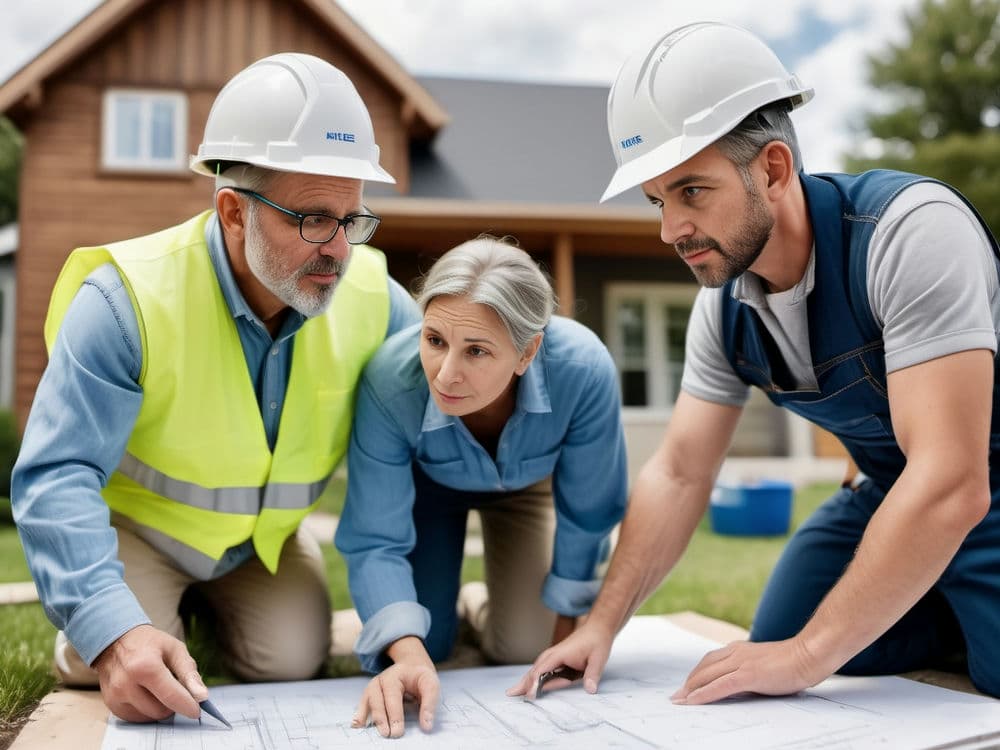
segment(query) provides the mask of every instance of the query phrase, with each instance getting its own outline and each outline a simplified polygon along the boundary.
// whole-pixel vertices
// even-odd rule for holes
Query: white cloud
[[[809,169],[828,170],[841,168],[840,155],[853,145],[853,127],[875,95],[866,83],[865,55],[901,38],[903,10],[915,7],[917,0],[777,0],[765,4],[734,0],[622,0],[614,4],[601,0],[468,0],[462,3],[446,0],[341,0],[341,5],[411,73],[544,82],[610,83],[627,54],[673,26],[701,19],[726,20],[746,26],[762,36],[797,52],[793,71],[817,90],[816,98],[795,115]],[[0,27],[0,78],[6,78],[97,4],[95,0],[31,0],[4,9],[5,22]]]

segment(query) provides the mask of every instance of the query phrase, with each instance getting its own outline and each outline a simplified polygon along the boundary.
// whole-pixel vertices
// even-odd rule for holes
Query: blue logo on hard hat
[[[326,131],[326,139],[330,140],[353,143],[356,142],[355,134],[353,133],[332,131]]]
[[[639,133],[629,138],[625,139],[620,142],[623,150],[643,143],[642,137]]]

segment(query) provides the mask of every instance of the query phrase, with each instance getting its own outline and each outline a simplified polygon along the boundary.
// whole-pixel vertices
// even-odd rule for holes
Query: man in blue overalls
[[[543,653],[512,694],[531,693],[540,674],[561,664],[584,670],[584,688],[595,692],[614,636],[678,560],[702,515],[750,386],[759,386],[774,401],[837,435],[866,478],[827,501],[792,537],[764,593],[747,643],[738,641],[705,656],[672,699],[698,705],[738,693],[791,694],[833,674],[886,674],[939,665],[964,654],[973,684],[985,693],[1000,697],[1000,425],[990,425],[999,404],[994,357],[1000,321],[997,244],[973,207],[947,185],[916,175],[876,170],[859,176],[803,173],[789,111],[813,96],[761,41],[743,29],[716,23],[696,23],[676,29],[625,63],[609,96],[609,130],[619,166],[604,198],[639,185],[662,214],[661,238],[678,252],[703,287],[691,313],[682,386],[663,443],[639,473],[609,575],[586,623],[566,640]]]

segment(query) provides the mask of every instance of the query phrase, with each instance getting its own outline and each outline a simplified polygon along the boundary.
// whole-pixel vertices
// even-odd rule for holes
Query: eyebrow
[[[691,184],[713,183],[717,181],[708,175],[694,174],[689,174],[677,179],[664,186],[663,193],[670,193],[687,186]],[[654,203],[660,202],[660,199],[644,191],[646,197],[649,202]]]
[[[463,343],[484,343],[492,345],[496,345],[494,341],[488,338],[476,338],[474,337],[470,338],[468,337],[463,339]],[[426,332],[441,336],[442,334],[433,326],[426,323],[426,320],[423,327]]]

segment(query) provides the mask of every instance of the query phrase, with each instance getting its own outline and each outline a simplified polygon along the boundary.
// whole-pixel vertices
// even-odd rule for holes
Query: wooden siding
[[[381,84],[377,73],[338,39],[303,5],[276,0],[175,0],[148,4],[58,74],[46,81],[40,107],[24,123],[26,142],[21,183],[17,313],[15,407],[22,428],[46,359],[41,330],[52,285],[69,251],[74,247],[105,243],[147,233],[176,223],[211,206],[212,181],[190,173],[166,176],[102,172],[100,164],[102,94],[107,87],[122,86],[179,90],[188,94],[187,154],[197,149],[207,115],[218,90],[233,75],[254,60],[281,51],[300,51],[317,55],[340,67],[354,82],[370,110],[385,167],[396,177],[400,193],[408,186],[408,144],[399,94]]]

